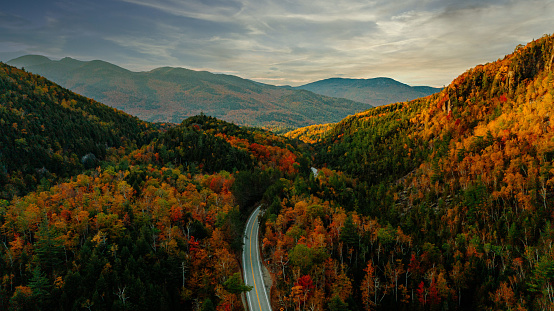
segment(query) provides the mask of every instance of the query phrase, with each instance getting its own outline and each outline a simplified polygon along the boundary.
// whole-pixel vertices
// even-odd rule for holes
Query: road
[[[243,254],[243,265],[244,277],[246,285],[253,286],[252,290],[246,293],[249,309],[251,311],[272,311],[269,299],[268,290],[265,286],[261,267],[262,265],[259,251],[258,234],[259,225],[258,222],[258,216],[260,212],[260,207],[258,207],[252,213],[247,223],[244,239]]]

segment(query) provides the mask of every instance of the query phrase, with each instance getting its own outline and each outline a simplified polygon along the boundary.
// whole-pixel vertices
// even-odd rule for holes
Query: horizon
[[[554,0],[517,1],[501,0],[477,1],[408,1],[400,4],[379,0],[369,3],[356,0],[345,0],[338,5],[333,1],[283,3],[272,1],[262,3],[250,0],[210,1],[188,0],[184,2],[141,0],[98,1],[91,3],[84,1],[44,1],[39,3],[23,0],[15,3],[0,3],[0,60],[6,62],[19,56],[37,54],[53,59],[68,57],[81,60],[102,60],[132,71],[147,71],[161,67],[175,67],[233,75],[265,84],[297,86],[329,78],[370,79],[376,77],[387,77],[414,86],[444,87],[469,68],[496,60],[512,52],[517,45],[529,42],[553,31],[551,18],[554,14]]]
[[[74,58],[67,56],[60,58],[55,58],[44,55],[36,54],[26,54],[28,55],[23,55],[10,59],[6,61],[0,60],[1,62],[8,63],[24,57],[45,57],[51,61],[60,61],[66,58],[82,62],[102,61],[129,71],[135,73],[144,73],[152,71],[157,69],[164,68],[172,68],[189,70],[197,72],[206,72],[217,75],[229,75],[231,74],[220,72],[214,72],[203,70],[199,70],[182,67],[165,66],[157,67],[147,70],[137,71],[127,68],[99,59],[83,60]],[[348,80],[367,80],[384,79],[388,79],[407,85],[411,87],[432,87],[434,86],[424,85],[412,85],[395,79],[390,77],[380,76],[375,77],[365,78],[337,77],[330,77],[308,82],[298,86],[303,86],[309,84],[327,80],[335,79]],[[283,87],[295,87],[297,86],[285,85],[280,85],[257,81],[250,79],[242,77],[239,75],[230,75],[238,77],[242,79],[249,80],[255,82],[274,86]],[[444,88],[442,87],[434,87],[435,88]]]

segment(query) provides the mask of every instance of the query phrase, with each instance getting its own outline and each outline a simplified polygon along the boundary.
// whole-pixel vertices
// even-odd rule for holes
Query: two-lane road
[[[250,311],[270,311],[272,310],[270,305],[268,291],[265,286],[263,278],[261,258],[259,253],[258,232],[259,227],[258,220],[258,216],[260,212],[260,207],[258,207],[252,213],[247,223],[244,239],[243,256],[243,267],[245,284],[253,287],[251,291],[246,293]]]

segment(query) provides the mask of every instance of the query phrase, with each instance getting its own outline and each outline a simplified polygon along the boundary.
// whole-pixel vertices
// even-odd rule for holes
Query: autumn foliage
[[[549,245],[553,242],[554,170],[554,129],[552,124],[554,87],[554,37],[546,36],[517,49],[499,61],[475,67],[461,75],[439,93],[422,99],[375,108],[344,119],[315,143],[317,166],[333,169],[321,169],[317,175],[283,184],[279,200],[269,205],[263,248],[277,281],[273,296],[274,306],[293,309],[334,308],[338,306],[369,310],[476,310],[550,310],[553,305],[552,292],[554,259]],[[308,299],[305,304],[298,304],[295,280],[302,275],[310,275],[321,297],[319,304]]]
[[[439,93],[425,98],[378,107],[347,118],[330,128],[316,128],[310,146],[263,130],[244,128],[200,114],[159,132],[140,148],[123,136],[121,144],[110,146],[92,168],[75,164],[75,174],[68,174],[66,179],[45,179],[39,187],[30,167],[22,171],[0,167],[0,179],[10,181],[9,200],[0,200],[0,310],[60,309],[168,310],[243,310],[240,293],[248,289],[240,279],[240,255],[244,223],[254,204],[262,204],[260,249],[273,281],[271,296],[273,309],[298,310],[551,310],[554,306],[554,212],[554,125],[551,120],[554,113],[554,37],[546,36],[517,49],[503,59],[467,70]],[[10,142],[26,153],[24,138],[32,127],[9,123]],[[77,163],[60,144],[60,162]],[[35,93],[47,92],[42,81]],[[11,118],[21,112],[10,105]],[[23,171],[30,172],[27,185]]]

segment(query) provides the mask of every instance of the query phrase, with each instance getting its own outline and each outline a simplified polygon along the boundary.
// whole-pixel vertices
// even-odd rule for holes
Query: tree
[[[35,250],[41,264],[47,272],[51,272],[57,268],[60,265],[62,261],[60,258],[63,252],[62,242],[54,236],[53,228],[48,225],[46,218],[40,225],[37,234],[38,239],[35,246]]]
[[[314,255],[312,249],[304,244],[297,244],[290,252],[288,257],[293,265],[300,267],[303,273],[308,273],[313,265]]]
[[[422,306],[426,305],[427,301],[427,291],[425,287],[424,281],[421,281],[416,290],[417,296],[418,296],[418,300]]]
[[[33,275],[29,282],[29,289],[31,287],[33,300],[38,304],[39,309],[42,309],[48,301],[50,297],[51,284],[50,284],[48,279],[43,273],[40,268],[40,266],[36,266],[33,271]]]
[[[349,214],[345,221],[341,230],[340,236],[340,240],[344,242],[348,246],[352,247],[356,247],[358,246],[359,236],[357,232],[357,226],[353,223],[352,214]]]
[[[238,273],[235,273],[225,281],[223,285],[228,292],[235,294],[239,294],[243,292],[247,292],[251,290],[254,286],[249,286],[244,284],[241,277],[240,273],[236,272]]]
[[[542,256],[536,265],[533,271],[533,275],[530,279],[528,283],[531,291],[534,292],[541,293],[542,295],[540,302],[542,306],[546,306],[550,307],[554,306],[554,260],[551,259],[550,256]]]
[[[429,287],[429,303],[433,306],[440,304],[441,300],[441,297],[440,297],[435,278],[433,276],[431,283]]]
[[[202,304],[202,306],[201,311],[214,311],[216,310],[214,305],[213,304],[212,300],[208,298]]]
[[[267,187],[271,184],[269,175],[267,172],[257,169],[253,171],[240,171],[236,174],[234,174],[235,180],[231,190],[240,208],[241,216],[246,217],[250,212],[254,204],[261,199]]]
[[[342,268],[340,272],[335,279],[332,285],[331,292],[335,295],[339,296],[344,302],[346,300],[351,296],[352,292],[352,283],[351,279],[347,276],[345,271],[344,270],[344,266],[342,266]]]
[[[332,311],[349,311],[348,304],[347,304],[337,295],[335,295],[331,300],[328,305],[329,310]]]
[[[365,310],[370,310],[376,305],[376,301],[375,280],[374,269],[373,265],[371,261],[369,261],[366,268],[364,269],[365,275],[360,288],[362,296],[362,300],[365,308]]]
[[[454,265],[452,271],[450,272],[450,276],[453,281],[454,285],[458,290],[458,305],[461,305],[461,289],[467,287],[466,283],[467,279],[466,270],[465,272],[464,265],[460,262],[462,261],[457,261]],[[467,269],[467,264],[466,267]]]
[[[310,275],[302,275],[297,281],[294,287],[293,288],[293,295],[295,296],[295,300],[297,300],[299,308],[300,308],[300,303],[304,303],[304,307],[309,297],[313,295],[313,291],[315,288],[313,281]]]
[[[36,310],[36,306],[33,298],[32,289],[26,286],[17,286],[13,295],[10,299],[9,304],[10,305],[9,310],[12,311],[19,311]]]

